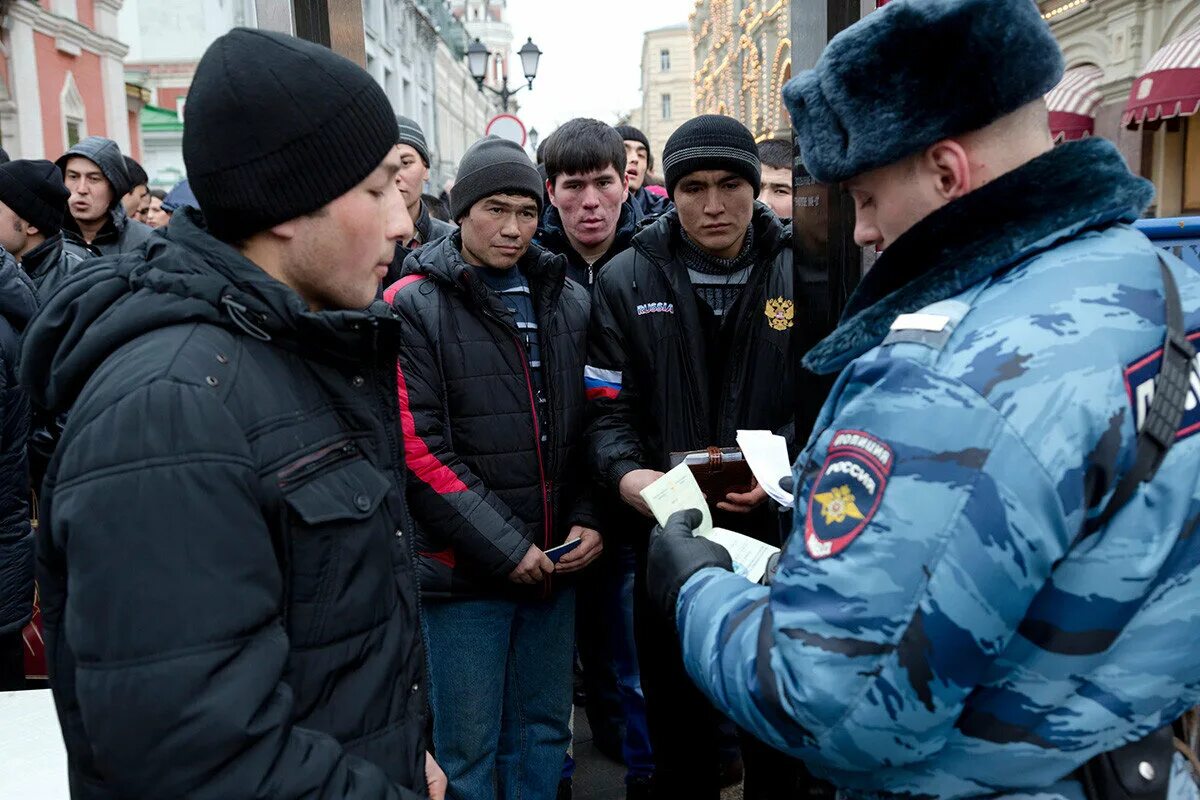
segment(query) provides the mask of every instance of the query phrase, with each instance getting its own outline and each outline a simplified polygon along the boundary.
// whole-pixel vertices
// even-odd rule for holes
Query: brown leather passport
[[[723,501],[729,493],[742,493],[750,491],[754,484],[753,474],[740,449],[711,447],[706,450],[683,452],[674,452],[670,454],[670,465],[674,467],[685,462],[693,473],[701,490],[705,494],[711,507]]]

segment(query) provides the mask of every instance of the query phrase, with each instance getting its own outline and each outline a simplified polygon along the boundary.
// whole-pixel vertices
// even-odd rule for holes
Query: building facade
[[[152,187],[168,190],[186,176],[182,153],[182,134],[187,94],[200,58],[213,41],[235,26],[256,26],[255,0],[126,0],[118,17],[119,36],[129,47],[124,66],[126,80],[132,85],[143,87],[147,101],[140,113],[141,133],[140,160],[148,175]]]
[[[1068,70],[1063,83],[1047,97],[1051,110],[1051,128],[1058,142],[1098,134],[1115,142],[1134,171],[1154,181],[1158,193],[1152,213],[1160,217],[1200,213],[1200,123],[1194,116],[1200,108],[1200,0],[1042,0],[1038,4],[1062,48]]]
[[[698,0],[690,21],[695,57],[695,92],[697,113],[718,113],[735,117],[742,121],[760,141],[771,138],[791,139],[791,124],[782,102],[781,88],[792,76],[789,1],[785,0]]]
[[[117,16],[123,0],[19,0],[7,3],[0,40],[3,45],[3,57],[0,61],[0,144],[14,158],[56,158],[77,141],[89,135],[101,135],[115,140],[124,152],[139,157],[139,113],[144,95],[134,87],[127,87],[121,63],[128,50],[118,37]]]
[[[695,114],[695,66],[691,32],[687,24],[679,24],[648,31],[644,35],[641,59],[641,77],[642,105],[633,124],[645,133],[650,142],[655,170],[661,172],[661,154],[666,141],[675,130]]]
[[[509,75],[509,58],[512,49],[513,37],[511,26],[506,19],[507,0],[451,0],[449,7],[452,13],[463,25],[470,40],[478,38],[491,54],[485,74],[484,83],[491,88],[500,89]],[[510,100],[510,109],[515,112],[516,104]],[[520,83],[524,76],[516,75],[516,82]]]

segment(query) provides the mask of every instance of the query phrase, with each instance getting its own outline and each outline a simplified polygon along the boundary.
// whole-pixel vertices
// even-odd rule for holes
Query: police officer
[[[661,610],[676,621],[688,673],[719,709],[772,746],[801,758],[848,795],[1109,797],[1106,779],[1122,774],[1136,796],[1196,796],[1166,727],[1200,699],[1200,378],[1188,340],[1200,340],[1200,276],[1129,227],[1153,197],[1150,184],[1130,174],[1116,147],[1097,137],[1052,148],[1043,96],[1062,77],[1063,59],[1035,4],[1025,0],[896,0],[832,40],[817,64],[784,89],[807,168],[819,181],[841,182],[855,199],[857,244],[884,250],[854,294],[837,330],[805,357],[811,370],[841,374],[795,467],[796,523],[769,587],[732,575],[726,551],[690,534],[699,512],[677,513],[650,546],[648,580]]]

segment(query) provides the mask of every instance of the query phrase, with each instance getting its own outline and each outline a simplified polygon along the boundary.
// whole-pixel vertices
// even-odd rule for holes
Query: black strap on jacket
[[[1087,525],[1088,533],[1102,529],[1122,507],[1133,497],[1141,483],[1151,481],[1174,443],[1185,408],[1192,366],[1197,351],[1187,339],[1178,287],[1164,257],[1160,251],[1159,263],[1164,289],[1166,312],[1166,335],[1163,347],[1162,362],[1145,420],[1137,435],[1134,465],[1120,480],[1108,504],[1100,515]]]

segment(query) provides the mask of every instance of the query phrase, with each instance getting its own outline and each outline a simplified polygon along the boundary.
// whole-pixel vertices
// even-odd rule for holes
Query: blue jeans
[[[572,690],[572,648],[574,633],[574,591],[559,589],[546,601],[470,600],[425,603],[424,616],[430,669],[434,748],[438,763],[449,777],[449,797],[458,800],[554,800],[570,736],[569,722]]]
[[[645,705],[633,631],[633,598],[636,562],[632,548],[626,545],[621,548],[621,574],[611,608],[619,613],[619,619],[613,619],[611,648],[626,725],[626,733],[623,745],[623,754],[628,771],[627,778],[644,778],[653,775],[654,763],[646,718]]]

